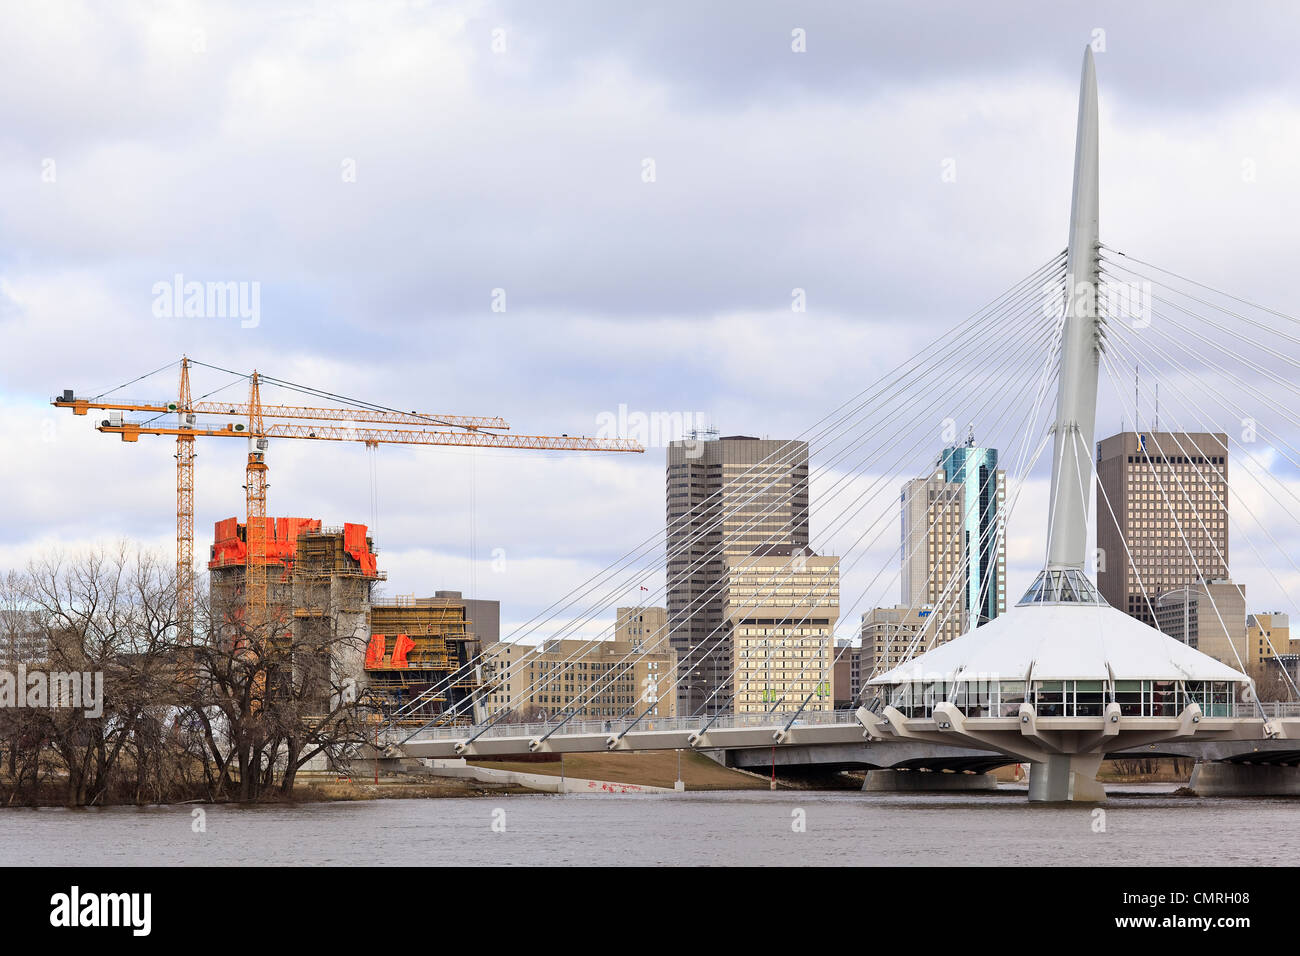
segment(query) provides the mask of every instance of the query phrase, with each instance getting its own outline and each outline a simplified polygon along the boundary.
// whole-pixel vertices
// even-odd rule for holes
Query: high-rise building
[[[965,597],[964,576],[965,554],[965,487],[961,482],[949,482],[941,469],[926,478],[909,480],[904,486],[901,498],[901,554],[902,558],[901,603],[904,608],[930,608],[934,623],[928,637],[929,646],[947,642],[965,630]]]
[[[961,485],[962,506],[963,602],[966,629],[976,627],[1004,613],[1006,608],[1006,558],[1005,535],[999,527],[1005,513],[1005,472],[999,469],[997,449],[976,446],[973,435],[963,444],[947,448],[941,453],[939,465],[947,482]]]
[[[819,556],[807,548],[768,545],[748,556],[727,559],[728,585],[724,611],[733,636],[734,712],[738,714],[783,710],[828,711],[834,708],[831,665],[834,651],[834,628],[839,616],[839,557]]]
[[[733,694],[729,683],[734,654],[726,614],[727,560],[743,558],[768,545],[806,548],[809,541],[808,452],[807,442],[732,436],[671,442],[667,454],[667,615],[672,647],[676,652],[683,675],[678,687],[678,712],[683,715],[724,710]]]
[[[1147,603],[1172,590],[1193,587],[1201,580],[1228,579],[1228,462],[1226,433],[1124,432],[1102,440],[1097,445],[1097,579],[1098,589],[1109,604],[1153,626],[1157,624]]]
[[[1248,644],[1247,614],[1244,588],[1228,580],[1219,579],[1168,590],[1153,601],[1157,625],[1161,631],[1194,648],[1232,667],[1244,668],[1253,661]]]

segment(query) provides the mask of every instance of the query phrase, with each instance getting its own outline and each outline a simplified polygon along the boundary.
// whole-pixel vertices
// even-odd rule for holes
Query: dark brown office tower
[[[724,613],[727,582],[726,559],[747,556],[763,545],[809,546],[808,447],[806,442],[734,436],[687,439],[670,443],[667,458],[667,551],[668,621],[670,640],[679,660],[678,715],[731,711],[730,675],[734,655]]]
[[[1098,442],[1096,504],[1099,590],[1111,605],[1155,627],[1156,623],[1146,598],[1154,605],[1164,592],[1195,585],[1200,580],[1228,579],[1228,458],[1226,433],[1127,432]]]

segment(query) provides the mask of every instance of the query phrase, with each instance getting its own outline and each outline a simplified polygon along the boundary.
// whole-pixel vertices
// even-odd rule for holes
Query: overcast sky
[[[1100,85],[1103,242],[1296,315],[1294,223],[1300,220],[1300,10],[1287,3],[879,3],[51,3],[10,5],[0,39],[0,480],[6,494],[0,565],[13,566],[56,544],[71,548],[126,535],[171,554],[174,531],[174,446],[164,438],[126,445],[47,405],[58,390],[94,395],[187,354],[221,368],[251,370],[408,410],[505,416],[521,434],[592,434],[617,409],[698,416],[728,433],[794,437],[1065,247],[1080,55],[1093,42]],[[372,522],[392,595],[451,588],[501,600],[507,631],[660,529],[664,520],[664,448],[636,456],[382,448],[374,484],[362,446],[279,441],[271,447],[270,513]],[[242,442],[199,442],[196,550],[205,557],[214,520],[243,513]],[[180,274],[188,281],[258,283],[258,319],[159,316],[155,287]],[[1012,601],[1041,559],[1047,473],[1035,470],[1011,533]],[[1263,606],[1289,610],[1300,573],[1277,552],[1262,562],[1234,536],[1234,575]],[[1242,485],[1266,524],[1294,544],[1284,504]],[[173,398],[175,370],[121,390],[123,397]],[[1121,426],[1121,398],[1103,381],[1099,437]],[[815,547],[846,550],[851,537],[814,524]],[[229,384],[230,375],[196,369],[196,395]],[[897,545],[895,525],[880,545],[879,567]],[[974,419],[968,408],[936,409],[935,418]],[[867,584],[846,578],[845,607]],[[807,311],[792,311],[792,290],[804,289]]]

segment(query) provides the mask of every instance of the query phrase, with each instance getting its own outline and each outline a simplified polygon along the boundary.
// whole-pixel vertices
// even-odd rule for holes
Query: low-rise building
[[[649,606],[617,607],[614,640],[642,645],[657,650],[669,647],[667,624],[667,611],[665,607]]]
[[[626,716],[669,717],[676,716],[676,654],[665,645],[659,653],[643,653],[641,646],[630,641],[569,639],[548,641],[542,647],[501,641],[487,648],[482,701],[487,714],[508,711],[502,720],[549,720],[570,716],[588,719],[614,719]]]
[[[884,672],[925,651],[934,641],[928,626],[937,621],[930,606],[915,607],[898,605],[893,607],[878,607],[861,615],[860,629],[861,645],[859,666],[864,682],[874,675]]]
[[[835,706],[836,710],[852,709],[858,705],[861,689],[861,649],[848,640],[838,640],[836,644],[834,655],[833,674],[833,686]]]
[[[1232,667],[1246,667],[1255,659],[1248,644],[1245,588],[1226,579],[1201,580],[1194,585],[1172,589],[1160,595],[1154,602],[1157,627],[1166,634]]]
[[[1247,616],[1247,644],[1256,662],[1261,664],[1269,661],[1276,656],[1285,658],[1292,655],[1291,642],[1289,627],[1289,614],[1282,612],[1255,612]]]

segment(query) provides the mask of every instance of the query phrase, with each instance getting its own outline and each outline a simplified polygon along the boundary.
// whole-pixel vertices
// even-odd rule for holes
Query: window
[[[1065,696],[1064,681],[1035,682],[1034,689],[1036,712],[1038,716],[1051,717],[1065,716]]]
[[[1025,702],[1025,684],[1022,680],[1013,682],[1001,682],[999,686],[999,715],[1005,717],[1018,715],[1020,706]]]

